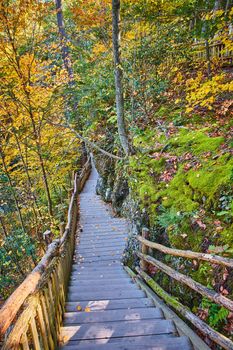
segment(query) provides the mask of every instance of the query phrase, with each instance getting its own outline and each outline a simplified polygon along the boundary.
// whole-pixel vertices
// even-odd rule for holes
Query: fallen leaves
[[[84,311],[81,305],[77,305],[76,308],[77,311],[80,312],[82,311],[87,312],[91,312],[91,308],[87,306],[87,307],[84,308]]]

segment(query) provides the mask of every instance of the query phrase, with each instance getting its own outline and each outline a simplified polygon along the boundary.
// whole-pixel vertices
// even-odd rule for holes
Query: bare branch
[[[57,127],[69,129],[71,131],[75,134],[77,138],[83,141],[100,152],[111,158],[119,160],[124,160],[125,158],[117,156],[112,154],[107,151],[106,151],[97,145],[93,142],[89,140],[81,135],[73,128],[68,124],[60,124],[54,123],[51,121],[49,121],[50,124],[55,126]]]

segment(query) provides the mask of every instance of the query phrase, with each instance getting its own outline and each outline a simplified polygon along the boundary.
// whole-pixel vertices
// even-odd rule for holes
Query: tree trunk
[[[32,182],[27,165],[25,161],[20,143],[17,135],[15,131],[13,129],[13,132],[17,145],[18,150],[20,154],[20,157],[22,161],[24,169],[25,172],[27,177],[30,194],[32,196],[34,203],[32,207],[33,213],[34,213],[36,228],[37,236],[38,234],[38,226],[39,228],[38,222],[37,211],[40,219],[42,223],[42,215],[39,206],[37,202],[37,199],[33,189],[33,185]],[[39,234],[38,239],[41,240],[41,236]]]
[[[211,63],[210,52],[210,48],[208,39],[206,39],[205,42],[206,57],[207,61],[207,72],[209,79],[211,76]]]
[[[9,236],[8,235],[6,227],[4,221],[3,217],[0,216],[0,223],[5,237]]]
[[[20,142],[17,135],[15,131],[13,129],[13,132],[17,145],[18,150],[20,154],[20,158],[21,158],[23,164],[24,170],[26,174],[28,182],[28,185],[30,189],[30,194],[32,195],[34,202],[34,204],[37,209],[39,215],[42,220],[42,216],[40,211],[39,206],[37,202],[37,199],[34,192],[32,188],[33,188],[32,180],[31,179],[28,168],[23,155],[22,149],[20,143]],[[34,212],[36,220],[37,220],[37,216],[36,212]]]
[[[40,140],[40,136],[37,131],[36,127],[36,123],[34,117],[32,108],[31,104],[30,95],[24,84],[24,92],[27,99],[29,111],[29,114],[32,126],[34,138],[36,145],[37,153],[42,173],[43,180],[47,197],[48,205],[48,211],[51,218],[53,217],[53,209],[49,186],[47,176],[43,159],[42,154],[41,144]]]
[[[71,60],[70,58],[69,49],[67,43],[67,37],[65,29],[63,16],[62,5],[62,0],[55,0],[57,18],[57,22],[60,39],[62,55],[62,57],[64,64],[65,68],[67,71],[69,78],[69,84],[73,86],[74,81],[74,77]]]
[[[114,60],[115,78],[116,100],[117,117],[118,131],[121,144],[124,151],[126,155],[130,155],[130,147],[128,139],[128,135],[126,129],[124,115],[124,108],[123,85],[123,70],[121,64],[120,41],[120,0],[112,0],[112,32],[113,50]]]
[[[19,218],[20,222],[23,232],[26,232],[23,220],[22,214],[20,209],[19,204],[14,188],[13,183],[11,179],[11,177],[8,171],[3,152],[0,148],[0,154],[2,161],[3,168],[6,175],[9,183],[10,185],[11,191],[14,198],[15,203]]]

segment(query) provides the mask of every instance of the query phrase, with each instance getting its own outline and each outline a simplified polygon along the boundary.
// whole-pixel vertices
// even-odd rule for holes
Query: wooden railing
[[[207,254],[170,248],[154,242],[149,241],[149,230],[143,228],[142,232],[142,236],[136,236],[141,245],[141,250],[137,251],[137,255],[140,259],[140,267],[136,267],[136,271],[153,290],[170,306],[190,322],[197,329],[206,336],[207,335],[211,340],[225,349],[229,350],[233,350],[233,342],[229,339],[212,328],[203,321],[175,298],[169,294],[151,277],[147,273],[149,264],[153,265],[159,270],[168,275],[170,278],[186,285],[203,296],[233,312],[233,301],[219,293],[195,281],[191,278],[179,272],[167,265],[151,256],[153,253],[153,248],[163,253],[178,257],[207,261],[210,263],[225,266],[229,268],[233,268],[233,259],[225,258],[217,255]]]
[[[59,331],[61,327],[65,304],[65,299],[72,262],[75,243],[75,233],[77,228],[78,214],[78,194],[82,189],[91,171],[91,162],[89,158],[79,176],[75,175],[74,184],[74,188],[69,207],[67,223],[63,236],[59,239],[54,240],[49,246],[46,253],[40,262],[24,281],[7,300],[0,311],[0,333],[3,344],[2,350],[16,350],[20,349],[27,350],[31,349],[40,350],[53,350],[57,348]]]
[[[226,63],[231,64],[233,63],[233,51],[226,48],[224,44],[220,41],[213,40],[207,44],[203,41],[198,42],[192,45],[194,54],[194,57],[199,60],[207,60],[209,55],[210,60],[211,59],[216,58]]]

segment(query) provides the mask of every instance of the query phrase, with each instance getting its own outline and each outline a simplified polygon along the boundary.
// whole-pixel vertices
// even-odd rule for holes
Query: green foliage
[[[37,249],[35,241],[30,237],[26,234],[19,231],[15,231],[14,235],[10,235],[5,238],[0,247],[0,296],[6,297],[9,293],[17,284],[23,280],[28,272],[30,272],[32,264],[36,263],[37,259]]]
[[[203,298],[201,305],[201,307],[202,309],[207,310],[208,313],[207,320],[210,326],[217,330],[221,329],[221,326],[226,324],[227,320],[227,316],[229,315],[229,311],[223,307],[220,306],[212,302],[206,298]]]

